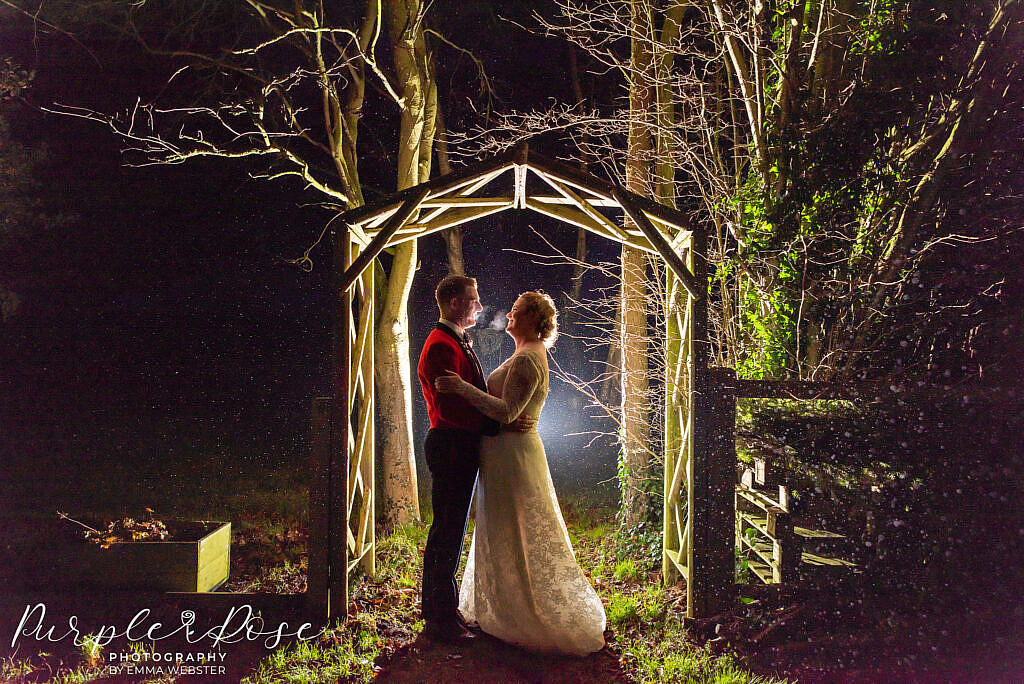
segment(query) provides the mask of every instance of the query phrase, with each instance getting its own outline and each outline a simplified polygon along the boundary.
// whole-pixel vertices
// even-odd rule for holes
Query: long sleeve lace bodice
[[[464,385],[460,394],[471,404],[487,416],[504,424],[511,423],[525,412],[533,417],[538,418],[547,393],[547,373],[546,362],[537,352],[530,350],[521,350],[513,355],[494,371],[488,379],[488,394],[469,384]]]

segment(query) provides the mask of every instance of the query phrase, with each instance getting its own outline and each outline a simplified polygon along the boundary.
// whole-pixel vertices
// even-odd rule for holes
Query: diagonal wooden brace
[[[384,249],[395,234],[415,213],[430,192],[429,188],[425,185],[421,185],[417,191],[406,199],[401,206],[385,223],[377,234],[346,270],[342,276],[340,284],[339,292],[345,292]]]
[[[634,223],[666,262],[692,297],[698,300],[703,298],[704,294],[697,285],[696,279],[676,252],[669,245],[662,234],[641,210],[634,206],[621,187],[614,186],[611,191],[613,197],[620,205],[625,213]]]

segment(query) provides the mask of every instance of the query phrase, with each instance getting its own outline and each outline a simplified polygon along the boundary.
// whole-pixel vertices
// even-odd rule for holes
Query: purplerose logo
[[[312,623],[304,622],[296,629],[290,628],[288,622],[270,624],[248,604],[230,608],[224,618],[213,627],[204,630],[196,627],[197,617],[194,611],[184,609],[179,616],[179,624],[166,624],[152,620],[152,611],[148,608],[141,609],[124,625],[104,625],[83,635],[77,615],[69,615],[65,626],[47,622],[47,609],[44,603],[28,604],[10,642],[12,648],[29,639],[54,643],[71,639],[76,646],[90,648],[95,656],[116,639],[123,638],[132,643],[150,642],[154,644],[154,651],[132,650],[121,654],[113,653],[107,655],[126,659],[110,666],[134,666],[136,655],[140,666],[147,660],[166,664],[166,658],[170,658],[175,665],[211,668],[218,657],[223,662],[223,656],[216,650],[223,645],[247,641],[262,641],[266,649],[275,649],[285,640],[293,638],[303,641],[313,640],[323,634],[323,630],[314,633]],[[190,645],[198,645],[197,652],[164,653],[156,650],[156,643],[173,637],[183,639]],[[145,662],[145,666],[157,666]]]

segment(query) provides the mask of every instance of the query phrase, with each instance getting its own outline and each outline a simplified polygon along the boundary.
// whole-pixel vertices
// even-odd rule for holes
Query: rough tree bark
[[[375,333],[375,367],[378,415],[378,441],[381,490],[379,494],[381,525],[386,527],[404,524],[419,519],[418,487],[412,431],[412,385],[407,306],[417,262],[417,243],[413,239],[396,247],[383,292]],[[392,47],[398,90],[403,100],[398,156],[398,190],[410,187],[429,179],[436,107],[436,90],[431,76],[422,24],[425,7],[417,0],[389,0],[383,4],[383,12]]]
[[[458,225],[442,232],[442,236],[445,242],[449,273],[457,275],[465,275],[465,264],[462,247],[463,243],[462,231]],[[451,172],[446,136],[447,132],[443,110],[439,100],[436,107],[436,131],[435,150],[437,154],[438,168],[440,174],[445,175]]]
[[[629,528],[644,520],[650,509],[649,487],[645,484],[650,477],[650,462],[647,444],[649,437],[648,392],[647,279],[646,273],[647,259],[642,251],[623,245],[620,257],[622,282],[620,311],[621,397],[623,433],[620,468],[622,493],[621,508],[623,524]],[[630,4],[633,37],[631,43],[631,77],[629,85],[630,122],[626,163],[626,186],[629,191],[646,196],[650,195],[650,162],[652,154],[651,127],[646,120],[651,113],[655,95],[648,81],[634,75],[650,73],[653,63],[653,56],[647,36],[651,36],[651,9],[645,0],[634,0]]]

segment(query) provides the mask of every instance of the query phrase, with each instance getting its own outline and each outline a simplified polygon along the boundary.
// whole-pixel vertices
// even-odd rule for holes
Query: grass
[[[95,666],[102,663],[103,646],[96,635],[87,635],[82,638],[79,648],[82,657],[88,665]]]
[[[582,497],[563,496],[563,509],[578,560],[606,604],[607,623],[614,635],[609,645],[626,677],[633,682],[778,682],[753,676],[732,656],[717,654],[695,644],[681,626],[683,597],[677,588],[662,589],[650,558],[653,541],[649,535],[618,531],[613,510]],[[336,624],[312,641],[287,643],[262,657],[243,678],[244,684],[269,684],[273,682],[369,682],[394,654],[415,640],[424,625],[420,619],[418,589],[430,512],[423,521],[377,537],[376,576],[352,578],[350,600],[356,609],[345,627]],[[232,591],[289,592],[305,590],[305,490],[293,471],[273,469],[256,478],[239,473],[233,481],[217,482],[221,490],[208,493],[206,510],[197,502],[175,505],[173,514],[234,522]],[[48,653],[0,659],[0,681],[82,683],[103,678],[102,662],[87,647],[60,660]],[[152,683],[176,681],[168,676],[146,680]],[[240,580],[235,576],[246,567],[252,571]]]
[[[618,655],[621,666],[630,681],[647,683],[698,684],[783,684],[785,680],[757,675],[749,671],[732,654],[716,652],[708,646],[698,645],[682,626],[686,595],[677,587],[661,587],[657,567],[651,562],[649,550],[651,543],[648,533],[635,530],[619,531],[613,525],[615,510],[604,508],[596,520],[591,510],[588,518],[567,520],[579,561],[604,601],[608,626],[614,635],[610,647]],[[569,509],[588,510],[586,506],[576,504]]]
[[[46,682],[50,684],[82,684],[100,679],[104,675],[101,667],[86,664],[68,665],[61,663],[55,665],[48,663],[46,659],[50,654],[42,653],[33,658],[20,659],[15,657],[6,657],[0,658],[0,681],[13,683],[30,682]]]
[[[614,570],[613,575],[616,580],[623,581],[636,581],[639,577],[639,569],[635,560],[631,558],[627,558],[617,563]]]
[[[414,638],[423,627],[418,615],[418,588],[422,549],[428,527],[427,523],[410,525],[378,540],[377,577],[360,579],[353,591],[353,601],[359,608],[347,630],[335,628],[318,642],[285,647],[268,656],[244,682],[248,684],[269,684],[273,682],[370,682],[375,673],[374,659],[383,659]],[[713,652],[710,648],[696,645],[683,629],[680,591],[661,587],[630,558],[617,561],[604,582],[593,580],[606,604],[607,623],[614,634],[613,648],[626,675],[634,682],[749,684],[782,684],[782,680],[755,676],[732,656]],[[598,554],[614,553],[615,549],[602,541],[606,534],[590,535],[586,523],[570,520],[582,568],[587,568]]]
[[[243,680],[244,684],[269,684],[273,682],[291,682],[309,684],[332,682],[364,682],[372,679],[379,668],[374,663],[379,657],[388,655],[413,639],[422,629],[422,622],[419,618],[418,589],[421,564],[420,552],[426,539],[427,525],[421,523],[400,528],[377,540],[377,574],[374,578],[359,577],[352,589],[352,601],[358,608],[346,628],[336,625],[316,641],[302,642],[279,648],[262,661],[256,670]]]
[[[644,579],[628,579],[615,584],[599,587],[599,593],[607,600],[606,611],[609,627],[615,633],[612,649],[619,654],[620,663],[630,678],[637,682],[695,684],[782,684],[785,680],[760,676],[750,672],[732,654],[716,652],[708,645],[698,645],[685,630],[682,619],[685,597],[677,588],[668,589]]]
[[[267,684],[279,682],[290,682],[298,684],[315,684],[331,682],[356,682],[369,681],[375,674],[374,660],[380,653],[382,641],[373,617],[368,614],[357,614],[350,622],[347,628],[336,625],[315,641],[293,643],[277,649],[261,662],[253,673],[243,679],[242,684]]]
[[[613,595],[609,599],[606,609],[607,624],[614,629],[620,629],[638,623],[640,615],[637,600],[631,596],[621,595]]]
[[[728,653],[716,653],[709,645],[697,645],[683,628],[681,608],[662,587],[649,585],[642,587],[637,585],[620,588],[617,593],[611,595],[606,611],[610,625],[615,631],[614,650],[618,651],[623,667],[635,682],[699,684],[782,684],[783,680],[755,675],[741,665],[735,657]],[[620,621],[613,625],[613,618]]]
[[[20,681],[25,679],[38,669],[29,659],[18,659],[14,657],[5,657],[0,659],[0,681]]]

